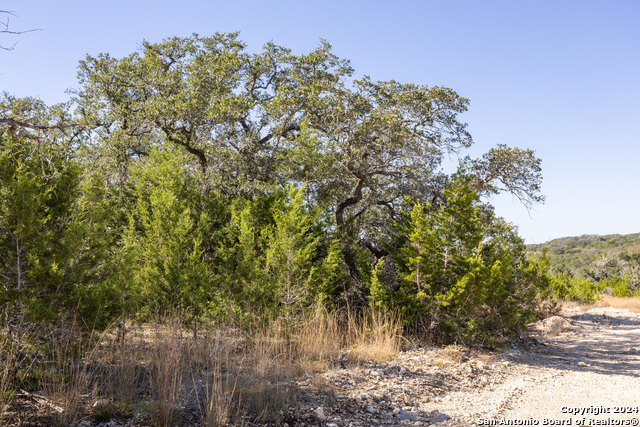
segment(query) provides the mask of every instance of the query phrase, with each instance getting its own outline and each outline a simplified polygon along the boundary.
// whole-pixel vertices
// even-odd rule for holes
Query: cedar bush
[[[96,272],[103,259],[102,247],[100,243],[102,220],[90,197],[84,194],[80,164],[69,158],[64,146],[44,141],[13,137],[8,133],[0,134],[0,275],[3,284],[0,302],[8,310],[9,322],[39,321],[64,316],[72,317],[79,311],[85,323],[93,325],[101,315],[96,297],[105,292],[99,287]]]
[[[481,204],[467,177],[459,176],[444,189],[444,199],[439,207],[426,202],[416,203],[398,227],[396,239],[401,245],[390,249],[397,271],[398,280],[393,286],[383,272],[384,259],[378,262],[370,286],[371,298],[376,305],[400,311],[404,321],[432,339],[443,342],[476,343],[491,345],[518,332],[527,323],[535,318],[545,300],[549,297],[553,284],[543,260],[526,259],[524,245],[511,226],[493,215],[487,206]]]

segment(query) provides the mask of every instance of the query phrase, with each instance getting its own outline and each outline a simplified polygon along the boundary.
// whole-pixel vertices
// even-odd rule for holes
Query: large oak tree
[[[81,61],[79,75],[81,88],[77,93],[77,113],[91,133],[93,142],[113,169],[125,174],[127,159],[146,155],[154,146],[185,150],[192,155],[193,167],[207,175],[209,184],[227,194],[244,194],[306,182],[313,204],[333,213],[335,230],[342,235],[344,258],[353,279],[359,281],[354,245],[360,244],[377,257],[385,253],[375,241],[394,220],[403,198],[427,198],[435,204],[448,177],[441,171],[442,158],[470,147],[473,141],[459,115],[468,109],[468,100],[446,87],[373,81],[367,77],[355,80],[349,62],[335,56],[325,41],[308,54],[296,55],[286,48],[268,42],[259,53],[249,53],[235,33],[202,37],[172,38],[159,43],[143,42],[141,51],[119,59],[103,54]],[[479,159],[465,159],[464,172],[472,176],[475,190],[484,195],[508,190],[527,203],[540,202],[540,163],[532,151],[498,146]]]

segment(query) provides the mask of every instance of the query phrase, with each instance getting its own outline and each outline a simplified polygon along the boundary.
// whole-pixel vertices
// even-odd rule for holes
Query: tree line
[[[626,297],[640,294],[640,234],[630,234],[626,235],[585,235],[577,237],[567,237],[553,240],[543,245],[528,245],[527,251],[540,257],[543,253],[548,260],[551,273],[560,281],[564,283],[564,291],[560,294],[575,300],[590,303],[595,301],[601,292],[616,297]]]
[[[66,103],[49,106],[34,98],[17,98],[5,93],[0,101],[0,267],[6,323],[34,322],[68,316],[78,318],[91,329],[126,317],[143,321],[166,313],[179,313],[186,324],[225,322],[250,327],[278,318],[294,319],[317,304],[333,309],[370,306],[400,312],[406,326],[435,340],[489,343],[515,333],[541,310],[555,288],[544,258],[531,258],[513,226],[496,216],[487,198],[500,192],[509,192],[528,205],[542,202],[540,161],[533,151],[498,145],[479,158],[462,156],[474,141],[459,117],[470,103],[450,88],[357,78],[349,62],[334,55],[326,41],[307,54],[297,54],[269,42],[257,53],[250,53],[236,33],[166,39],[158,44],[145,41],[139,51],[118,59],[106,53],[80,60],[77,88]],[[456,173],[443,173],[442,162],[453,155],[461,158]]]

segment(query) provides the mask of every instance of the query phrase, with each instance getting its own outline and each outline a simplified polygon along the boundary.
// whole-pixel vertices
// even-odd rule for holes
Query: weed
[[[348,331],[346,335],[348,340],[347,345],[350,349],[349,353],[349,357],[360,363],[367,361],[373,361],[374,363],[387,362],[397,355],[401,347],[401,323],[398,317],[390,313],[381,313],[371,306],[368,311],[357,317],[349,316],[348,325]]]
[[[195,332],[183,329],[179,321],[172,319],[136,328],[126,335],[115,326],[102,334],[82,332],[73,322],[35,331],[24,338],[19,346],[5,334],[0,334],[0,349],[4,357],[0,362],[0,409],[11,419],[1,420],[9,424],[23,424],[26,419],[15,399],[15,390],[21,390],[20,399],[32,402],[28,421],[37,424],[69,425],[90,417],[100,423],[116,418],[136,418],[137,422],[162,426],[170,426],[183,423],[216,426],[232,424],[263,423],[279,424],[286,409],[297,406],[298,391],[291,379],[313,374],[313,385],[330,400],[336,391],[317,374],[340,362],[388,361],[399,352],[401,340],[401,327],[396,317],[371,309],[363,313],[331,312],[318,308],[307,315],[285,321],[275,321],[257,331],[243,331],[227,327],[208,327]],[[16,372],[11,362],[18,359],[23,362]]]

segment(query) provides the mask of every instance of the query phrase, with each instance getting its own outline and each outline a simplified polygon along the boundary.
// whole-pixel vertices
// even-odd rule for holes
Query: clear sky
[[[137,50],[143,38],[156,43],[169,36],[238,31],[250,51],[258,51],[267,40],[290,48],[299,54],[315,48],[322,37],[331,43],[337,56],[350,59],[358,76],[367,75],[374,79],[450,87],[471,101],[470,110],[460,118],[467,123],[476,143],[469,154],[478,156],[498,144],[534,149],[543,162],[543,192],[548,199],[530,212],[506,195],[493,200],[497,212],[516,225],[528,243],[541,243],[557,237],[587,234],[640,233],[640,1],[635,0],[439,1],[329,1],[320,2],[286,1],[123,0],[97,1],[3,0],[0,9],[12,11],[18,16],[9,18],[10,30],[43,29],[17,36],[0,34],[0,46],[16,45],[14,51],[0,51],[0,89],[16,96],[35,96],[50,104],[67,100],[66,89],[77,87],[76,68],[79,60],[105,51],[118,58]]]

